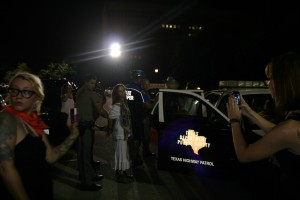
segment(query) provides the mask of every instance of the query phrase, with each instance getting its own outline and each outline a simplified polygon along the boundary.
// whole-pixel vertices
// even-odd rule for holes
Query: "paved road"
[[[59,162],[54,165],[54,182],[55,200],[98,200],[102,199],[109,200],[164,200],[182,200],[187,199],[216,200],[220,199],[243,200],[250,200],[249,196],[238,183],[233,181],[215,180],[206,178],[160,170],[156,169],[156,158],[150,158],[146,159],[143,165],[135,170],[135,181],[129,184],[117,183],[115,180],[114,172],[109,165],[112,146],[112,142],[104,137],[105,133],[98,131],[96,133],[96,141],[94,149],[95,155],[95,159],[100,160],[102,164],[101,171],[105,178],[101,182],[104,188],[100,191],[93,192],[89,191],[82,191],[77,188],[78,180],[78,173],[76,164],[76,154],[73,150]]]

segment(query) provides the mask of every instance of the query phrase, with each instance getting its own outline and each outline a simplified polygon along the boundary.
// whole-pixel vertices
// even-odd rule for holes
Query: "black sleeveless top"
[[[280,166],[281,173],[280,182],[281,193],[280,196],[281,199],[299,199],[300,197],[299,191],[300,175],[300,155],[296,155],[286,150],[282,150],[276,154],[276,157]],[[300,122],[300,113],[293,113],[286,118],[286,120],[292,119]]]
[[[51,175],[51,169],[45,159],[45,155],[46,149],[45,145],[42,141],[41,137],[34,137],[29,134],[28,133],[24,139],[21,142],[15,146],[15,155],[14,162],[15,160],[15,165],[19,172],[25,188],[31,200],[53,200],[53,185]],[[12,199],[7,191],[5,191],[5,187],[0,180],[0,199],[2,200]]]

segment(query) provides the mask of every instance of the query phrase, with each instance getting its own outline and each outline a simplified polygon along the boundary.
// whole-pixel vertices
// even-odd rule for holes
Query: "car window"
[[[200,110],[200,102],[194,97],[189,95],[177,93],[164,93],[164,110],[170,115],[197,115]]]
[[[174,93],[164,93],[163,100],[164,114],[166,121],[170,121],[194,116],[203,119],[203,121],[214,123],[218,122],[220,124],[221,122],[224,126],[225,125],[229,123],[224,118],[208,105],[207,104],[206,102],[199,98],[191,95],[186,94]]]

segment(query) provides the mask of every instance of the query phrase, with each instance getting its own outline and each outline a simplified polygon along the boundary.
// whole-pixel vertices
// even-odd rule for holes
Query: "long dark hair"
[[[276,109],[280,114],[284,114],[286,112],[293,110],[300,109],[300,83],[299,79],[300,75],[300,54],[295,52],[291,52],[275,57],[267,64],[266,69],[266,75],[273,79],[274,87],[275,92],[274,97]]]
[[[114,104],[120,102],[121,102],[121,98],[118,93],[118,89],[121,87],[122,87],[126,88],[124,84],[118,83],[120,84],[116,84],[113,88],[112,93],[112,104]]]

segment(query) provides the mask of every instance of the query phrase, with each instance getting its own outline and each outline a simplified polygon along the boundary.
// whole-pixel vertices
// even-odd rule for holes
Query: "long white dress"
[[[67,114],[68,114],[67,123],[68,128],[72,127],[71,126],[71,122],[70,111],[71,108],[74,108],[75,104],[74,100],[70,98],[68,98],[64,103],[62,100],[61,112],[63,112]]]
[[[124,140],[124,131],[120,123],[120,113],[121,107],[120,109],[120,104],[117,103],[112,106],[112,108],[109,113],[109,119],[115,119],[115,123],[113,128],[112,135],[114,144],[113,147],[113,152],[112,156],[111,165],[114,170],[126,170],[130,168],[130,161],[129,156],[128,145],[127,140]]]

